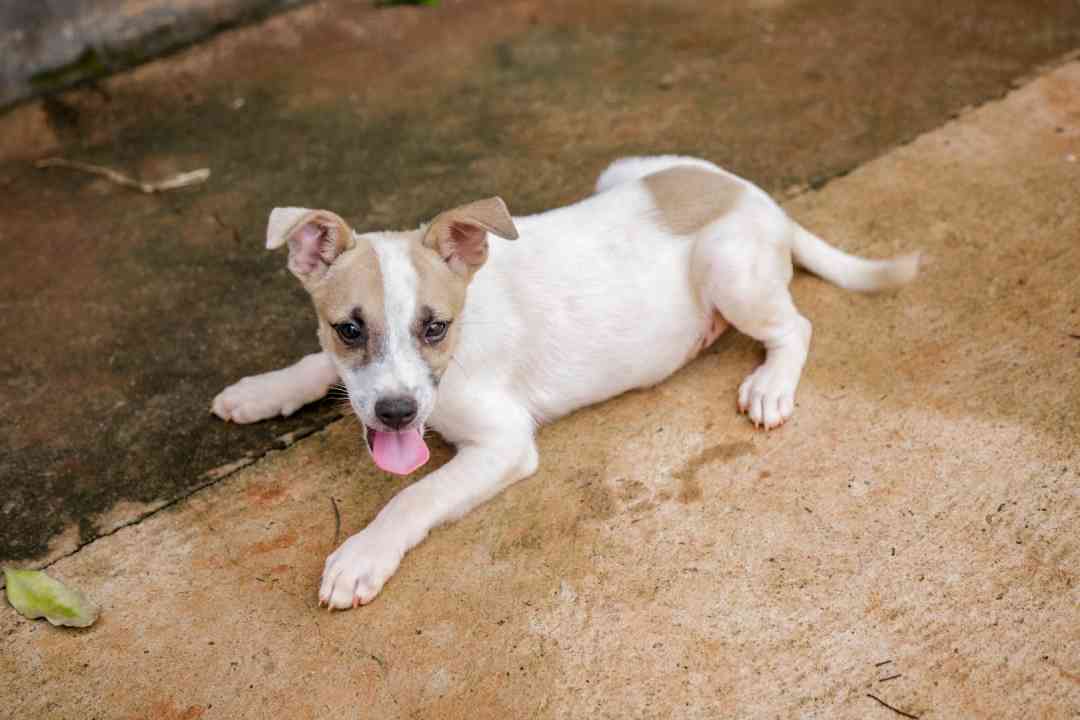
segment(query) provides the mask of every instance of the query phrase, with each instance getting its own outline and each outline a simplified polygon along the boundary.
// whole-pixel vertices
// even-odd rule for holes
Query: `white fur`
[[[521,238],[513,244],[492,238],[487,263],[473,278],[461,322],[462,334],[433,406],[423,407],[419,416],[459,448],[454,459],[396,495],[369,526],[349,539],[326,560],[319,600],[339,609],[371,601],[397,568],[401,558],[437,525],[460,516],[537,468],[534,426],[629,390],[659,383],[699,351],[718,311],[732,326],[765,343],[766,359],[738,389],[738,405],[756,424],[775,428],[793,413],[795,391],[810,343],[811,324],[796,311],[788,291],[793,258],[842,286],[865,290],[887,288],[912,278],[918,261],[911,257],[888,261],[863,261],[828,246],[797,225],[761,190],[701,159],[669,156],[618,160],[599,177],[596,194],[576,204],[515,221]],[[687,163],[721,173],[745,185],[734,209],[692,235],[676,236],[667,231],[642,176]],[[225,391],[231,409],[218,415],[243,422],[274,414],[274,408],[310,400],[312,383],[296,365],[285,370],[296,384],[296,398],[267,402],[236,390],[251,378]],[[417,280],[401,253],[376,246],[386,283],[387,311],[412,320],[406,297]],[[399,336],[386,366],[370,377],[344,374],[351,396],[385,381],[411,389],[415,354]],[[285,385],[276,379],[272,396]]]
[[[387,430],[375,415],[374,405],[378,398],[404,394],[417,400],[419,418],[430,414],[435,403],[434,388],[428,378],[428,368],[412,340],[410,327],[416,314],[418,275],[409,257],[406,239],[390,235],[365,235],[371,243],[379,264],[383,280],[383,298],[385,314],[385,337],[381,338],[383,345],[373,361],[357,368],[346,367],[335,361],[355,412],[367,426]]]
[[[243,424],[277,416],[288,416],[304,405],[322,398],[338,379],[338,372],[331,358],[325,353],[309,354],[293,365],[282,369],[244,378],[224,390],[214,398],[211,409],[221,419]]]

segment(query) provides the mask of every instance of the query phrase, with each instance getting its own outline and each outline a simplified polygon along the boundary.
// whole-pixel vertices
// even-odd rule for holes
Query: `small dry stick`
[[[902,677],[902,674],[895,674],[893,675],[879,679],[878,682],[884,682],[900,678]]]
[[[207,167],[175,175],[156,182],[145,182],[139,181],[125,174],[106,167],[58,158],[49,158],[37,162],[35,166],[40,169],[52,167],[63,167],[101,176],[116,184],[135,189],[147,194],[176,189],[205,182],[210,177],[210,171]]]
[[[885,665],[889,664],[893,662],[891,659],[883,661],[874,664],[875,667],[881,667]]]
[[[340,535],[341,519],[340,513],[335,498],[330,497],[335,520],[335,525],[333,545],[337,546]]]
[[[919,720],[919,716],[905,712],[891,705],[873,694],[867,693],[867,697],[871,698],[886,708],[904,717],[914,720]]]

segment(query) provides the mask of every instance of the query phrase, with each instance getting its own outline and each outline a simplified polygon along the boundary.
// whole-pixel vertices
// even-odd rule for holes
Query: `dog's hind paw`
[[[781,425],[792,416],[794,408],[795,388],[798,378],[797,373],[793,382],[788,374],[780,369],[763,364],[748,376],[739,388],[738,405],[740,412],[747,414],[754,425],[763,427],[768,430]]]
[[[343,609],[365,605],[372,601],[396,570],[404,553],[393,540],[382,536],[377,532],[367,529],[349,538],[333,553],[328,557],[324,568],[319,595],[319,605],[325,605],[330,609]]]
[[[211,412],[223,420],[244,424],[251,423],[278,416],[287,416],[298,410],[305,402],[304,398],[298,398],[293,386],[283,374],[286,371],[276,371],[247,377],[221,391],[214,399],[211,405]]]

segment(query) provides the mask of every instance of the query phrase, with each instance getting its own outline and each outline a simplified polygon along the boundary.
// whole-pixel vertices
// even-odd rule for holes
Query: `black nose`
[[[378,419],[387,426],[393,429],[400,429],[414,420],[417,413],[417,403],[413,398],[406,396],[380,398],[375,405],[375,413]]]

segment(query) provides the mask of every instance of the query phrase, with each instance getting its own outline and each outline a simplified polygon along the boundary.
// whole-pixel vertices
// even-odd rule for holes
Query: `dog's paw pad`
[[[739,389],[738,398],[738,409],[747,415],[754,425],[770,429],[778,427],[793,415],[796,383],[791,381],[787,373],[762,365],[744,380]]]
[[[319,593],[319,604],[332,609],[354,608],[371,602],[396,570],[403,554],[395,545],[380,538],[376,534],[365,531],[351,537],[326,560]]]

